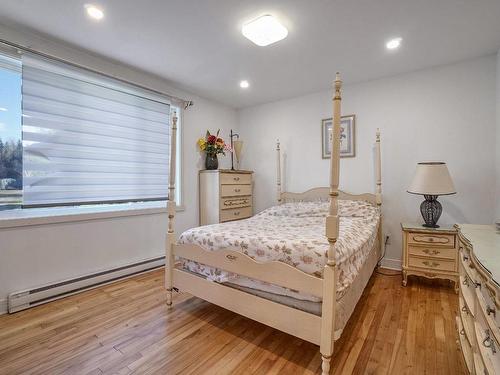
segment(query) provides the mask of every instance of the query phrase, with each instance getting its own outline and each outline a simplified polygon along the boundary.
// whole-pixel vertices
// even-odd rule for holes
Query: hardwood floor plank
[[[166,309],[162,271],[154,271],[11,315],[0,316],[0,375],[35,374],[291,374],[321,374],[321,358],[317,346],[273,329],[181,292],[174,295],[174,309]],[[466,374],[457,341],[454,319],[457,313],[458,297],[448,285],[411,279],[406,289],[401,286],[401,277],[374,274],[335,348],[331,374],[424,374]]]

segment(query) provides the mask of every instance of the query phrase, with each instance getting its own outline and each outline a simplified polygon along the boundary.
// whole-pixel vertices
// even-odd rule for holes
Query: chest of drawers
[[[202,170],[199,174],[199,201],[200,225],[205,225],[243,219],[252,216],[253,212],[253,200],[252,171],[240,170],[236,171],[228,170]]]
[[[406,286],[408,275],[416,275],[431,278],[439,278],[454,281],[456,290],[458,293],[458,262],[457,239],[457,232],[455,228],[449,227],[431,229],[416,225],[402,223],[403,239],[403,285]]]
[[[500,234],[496,233],[493,225],[457,225],[458,231],[459,271],[460,277],[459,310],[456,320],[459,334],[459,341],[469,373],[479,375],[487,374],[489,375],[500,374]]]

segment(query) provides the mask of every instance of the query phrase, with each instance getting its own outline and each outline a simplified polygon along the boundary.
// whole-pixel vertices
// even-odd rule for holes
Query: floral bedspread
[[[180,237],[178,242],[196,244],[210,251],[225,249],[239,251],[258,261],[281,261],[317,277],[321,277],[327,258],[328,243],[325,234],[325,221],[330,203],[317,201],[288,203],[271,207],[248,219],[199,227],[187,230]],[[337,290],[337,298],[341,298],[357,275],[373,246],[377,233],[380,217],[379,209],[368,202],[345,200],[339,200],[340,234],[336,244],[335,257],[339,274]],[[319,301],[316,297],[256,280],[251,279],[181,258],[182,267],[192,272],[200,274],[213,281],[222,283],[226,282],[311,301]]]

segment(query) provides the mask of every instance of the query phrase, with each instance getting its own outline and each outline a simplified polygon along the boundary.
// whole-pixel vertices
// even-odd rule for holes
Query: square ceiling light
[[[242,34],[258,46],[266,46],[286,38],[288,34],[288,30],[271,15],[264,15],[243,25],[242,30]]]

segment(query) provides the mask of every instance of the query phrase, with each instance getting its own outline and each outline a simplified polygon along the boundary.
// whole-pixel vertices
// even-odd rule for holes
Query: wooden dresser
[[[496,232],[493,225],[457,225],[459,241],[459,268],[460,278],[459,311],[457,318],[457,327],[459,334],[459,341],[469,373],[474,374],[500,374],[500,251],[500,234]]]
[[[252,171],[238,170],[239,171],[225,170],[203,170],[199,172],[199,203],[200,225],[205,225],[243,219],[252,216],[253,212],[253,206]]]
[[[452,227],[427,228],[420,225],[412,224],[402,223],[403,239],[403,285],[406,286],[408,275],[416,275],[431,278],[438,278],[452,280],[455,284],[455,289],[458,293],[458,262],[457,239],[457,230]]]

